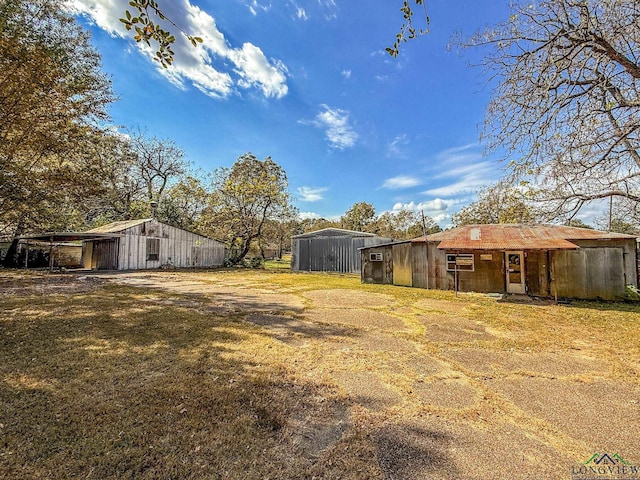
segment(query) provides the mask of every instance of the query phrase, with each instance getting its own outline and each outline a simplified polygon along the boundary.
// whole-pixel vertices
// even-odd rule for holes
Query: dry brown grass
[[[66,275],[47,276],[8,272],[0,274],[0,478],[250,478],[404,478],[568,478],[571,465],[587,459],[596,451],[618,452],[629,462],[640,464],[637,439],[640,434],[640,309],[634,305],[579,302],[571,306],[501,303],[487,296],[362,284],[350,275],[314,275],[267,271],[177,272],[136,272],[112,277],[110,281]]]

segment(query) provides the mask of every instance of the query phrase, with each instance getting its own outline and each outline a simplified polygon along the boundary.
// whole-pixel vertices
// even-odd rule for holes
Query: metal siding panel
[[[624,279],[624,269],[623,250],[619,248],[583,248],[577,251],[559,251],[551,252],[551,269],[552,273],[551,294],[560,297],[587,299],[598,299],[614,300],[624,297],[625,288]]]
[[[411,246],[409,243],[392,245],[393,267],[393,285],[412,286],[412,277],[411,254]]]
[[[429,286],[427,252],[428,245],[424,243],[411,244],[412,283],[414,287],[423,288],[428,288]]]

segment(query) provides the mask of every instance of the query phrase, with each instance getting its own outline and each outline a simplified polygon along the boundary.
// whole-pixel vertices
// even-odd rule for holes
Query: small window
[[[383,261],[383,254],[380,252],[376,252],[374,253],[370,253],[370,261],[375,262],[379,262]]]
[[[147,261],[159,261],[159,255],[160,239],[152,238],[147,238],[146,245]]]
[[[474,271],[474,254],[447,254],[447,271]]]

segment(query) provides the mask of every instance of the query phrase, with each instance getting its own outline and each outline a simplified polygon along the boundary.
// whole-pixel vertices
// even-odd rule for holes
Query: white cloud
[[[252,0],[249,2],[247,2],[247,6],[252,14],[252,15],[256,16],[259,12],[260,11],[264,12],[268,11],[271,7],[271,5],[262,5],[256,0]]]
[[[401,175],[385,180],[381,188],[392,189],[399,189],[408,188],[419,185],[422,183],[420,179],[404,175]]]
[[[301,20],[305,20],[304,21],[308,20],[308,16],[305,10],[301,7],[297,6],[296,9],[296,17]]]
[[[466,203],[462,200],[458,199],[445,199],[437,198],[435,199],[416,203],[413,201],[406,203],[399,202],[393,205],[392,212],[395,212],[403,209],[418,212],[422,212],[433,220],[442,227],[445,228],[450,225],[452,216],[460,205]]]
[[[409,139],[406,134],[402,134],[396,136],[387,146],[387,157],[397,157],[404,156],[403,147],[409,145]]]
[[[299,212],[299,215],[300,219],[313,219],[322,218],[320,215],[314,212]]]
[[[309,124],[325,130],[326,137],[331,147],[343,150],[354,146],[358,138],[357,134],[349,123],[349,112],[341,109],[333,109],[326,105],[322,105],[323,111],[317,114],[314,121],[310,122],[301,121],[301,123]]]
[[[349,79],[351,78],[352,72],[351,70],[343,70],[341,73],[344,78]]]
[[[297,192],[303,201],[309,202],[313,202],[321,200],[325,197],[321,195],[329,189],[325,187],[321,188],[315,188],[304,186],[297,188]]]
[[[423,194],[431,196],[452,197],[476,193],[480,189],[485,186],[494,183],[499,175],[499,170],[494,162],[484,160],[475,143],[460,147],[452,148],[444,151],[436,156],[436,161],[441,166],[441,170],[433,179],[444,180],[444,185],[426,190]]]
[[[177,0],[161,4],[167,17],[179,24],[182,29],[190,34],[203,38],[204,42],[194,48],[187,39],[172,26],[165,27],[174,33],[176,40],[172,47],[175,53],[173,66],[166,69],[158,65],[158,72],[179,88],[186,88],[186,84],[191,84],[207,95],[214,97],[226,97],[243,89],[256,88],[266,97],[281,98],[288,93],[286,66],[280,60],[269,60],[258,46],[245,42],[241,48],[235,48],[229,44],[218,28],[213,17],[187,0]],[[71,13],[84,15],[112,36],[130,39],[131,35],[119,20],[125,10],[132,10],[126,0],[75,0],[67,5]],[[156,52],[143,44],[137,44],[139,50],[151,59]],[[213,62],[217,60],[218,65],[223,65],[226,59],[233,65],[229,68],[219,67],[213,68]],[[248,6],[266,9],[253,0]]]
[[[401,210],[422,211],[434,213],[435,212],[443,212],[456,203],[455,201],[445,200],[438,198],[437,199],[416,203],[413,201],[406,203],[397,202],[392,209],[393,212]]]

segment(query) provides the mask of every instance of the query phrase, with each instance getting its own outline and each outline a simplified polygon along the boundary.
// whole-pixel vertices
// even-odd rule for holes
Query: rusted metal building
[[[471,225],[406,241],[361,248],[362,265],[361,280],[366,283],[381,283],[435,289],[497,293],[517,293],[545,297],[616,300],[624,297],[626,285],[638,286],[636,237],[628,235],[579,228],[551,225]]]
[[[375,235],[376,234],[333,228],[326,228],[320,230],[298,235],[292,237],[292,271],[308,271],[354,273],[359,273],[361,269],[361,260],[359,248],[391,242],[392,239]]]
[[[225,256],[224,244],[210,238],[159,222],[153,218],[136,220],[115,222],[85,232],[94,235],[102,235],[102,238],[91,238],[83,240],[83,264],[86,269],[131,270],[158,268],[162,266],[185,267],[217,267],[223,264]]]

